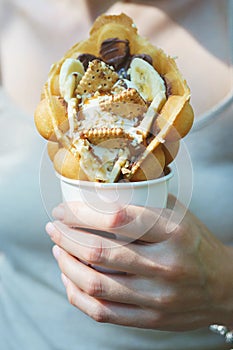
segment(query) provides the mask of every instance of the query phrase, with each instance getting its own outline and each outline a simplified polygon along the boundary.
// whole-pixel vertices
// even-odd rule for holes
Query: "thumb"
[[[65,224],[71,227],[79,227],[112,233],[123,238],[127,238],[127,241],[133,241],[138,240],[150,243],[155,242],[165,241],[168,237],[165,230],[167,223],[167,219],[170,215],[170,210],[168,209],[150,208],[130,205],[117,209],[113,212],[99,212],[91,207],[81,202],[68,202],[62,204],[53,210],[53,215],[55,218],[60,220]]]

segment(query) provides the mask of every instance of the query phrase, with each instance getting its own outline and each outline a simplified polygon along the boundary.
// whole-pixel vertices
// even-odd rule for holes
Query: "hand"
[[[152,329],[182,331],[194,329],[214,323],[226,324],[232,322],[233,299],[232,290],[233,285],[232,276],[232,249],[225,246],[212,235],[204,225],[188,211],[179,225],[175,225],[175,219],[174,212],[170,209],[160,210],[130,206],[111,215],[98,213],[84,204],[84,203],[69,203],[69,208],[63,204],[54,210],[54,216],[61,220],[53,224],[49,223],[46,228],[52,239],[56,244],[53,251],[62,272],[62,277],[70,303],[97,321],[129,326]],[[99,236],[93,233],[92,229],[115,233],[123,238],[137,236],[143,232],[140,240],[127,242]],[[90,264],[121,271],[122,274],[104,274],[94,269]],[[167,230],[169,221],[172,229]],[[183,206],[179,205],[181,211]]]

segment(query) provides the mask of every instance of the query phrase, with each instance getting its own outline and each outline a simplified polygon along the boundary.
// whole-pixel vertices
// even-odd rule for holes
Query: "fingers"
[[[184,228],[176,235],[173,235],[170,240],[154,244],[139,244],[136,242],[128,243],[117,240],[110,239],[96,235],[84,230],[73,229],[59,222],[47,224],[46,229],[52,240],[59,246],[75,257],[89,264],[142,276],[160,276],[172,280],[192,279],[199,274],[199,266],[196,262],[196,257],[190,254],[190,249],[193,245],[192,236],[181,232]]]
[[[149,308],[142,308],[138,306],[99,300],[89,295],[80,289],[70,280],[63,275],[61,276],[66,289],[68,299],[71,305],[76,307],[97,322],[106,323],[110,323],[124,326],[158,330],[169,331],[186,331],[206,326],[210,320],[206,320],[206,315],[204,311],[187,312],[187,313],[182,312],[176,313],[162,313],[156,310]]]
[[[63,204],[53,210],[53,216],[67,225],[74,227],[78,227],[89,228],[112,233],[134,240],[141,240],[147,242],[160,242],[166,240],[171,236],[166,233],[166,228],[169,215],[171,215],[171,211],[167,209],[155,209],[136,206],[128,206],[124,208],[120,208],[113,212],[99,212],[91,207],[80,202],[68,202],[70,203]]]
[[[103,274],[84,264],[61,249],[54,245],[53,252],[55,257],[63,274],[69,278],[77,287],[89,295],[98,299],[104,299],[102,300],[112,301],[124,304],[137,305],[150,308],[156,306],[160,307],[160,298],[155,297],[156,293],[150,296],[150,293],[146,290],[145,285],[148,286],[148,281],[146,281],[142,278],[134,275],[121,275]],[[164,291],[164,296],[168,292]]]
[[[57,219],[68,225],[75,227],[79,227],[90,228],[96,229],[100,227],[104,230],[106,228],[120,226],[125,223],[125,211],[119,209],[114,212],[110,211],[109,212],[105,211],[98,211],[97,209],[82,202],[67,202],[61,204],[53,210],[53,216]]]
[[[155,308],[160,311],[169,310],[169,312],[175,312],[180,310],[184,311],[192,309],[193,311],[200,301],[199,293],[194,283],[191,288],[182,283],[172,285],[168,283],[163,278],[155,277],[151,278],[127,274],[121,275],[103,274],[84,264],[60,248],[56,246],[53,249],[54,256],[57,260],[62,273],[66,275],[77,287],[89,295],[98,299],[117,302],[124,304],[137,305],[141,307]],[[189,291],[187,299],[184,290]],[[190,307],[190,295],[192,298],[192,307]]]
[[[101,274],[84,265],[76,260],[76,266],[75,270],[81,272],[78,279],[77,276],[75,282],[71,280],[70,275],[73,275],[73,266],[66,267],[62,273],[62,280],[66,288],[68,299],[70,304],[78,308],[96,321],[103,323],[111,323],[126,326],[130,326],[142,328],[152,328],[156,315],[159,320],[159,314],[155,311],[145,310],[138,306],[128,302],[126,294],[122,292],[117,294],[115,291],[115,297],[119,300],[122,295],[125,297],[122,302],[113,302],[110,300],[104,299],[106,300],[100,299],[100,295],[104,295],[107,290],[107,286],[111,288],[111,292],[106,294],[110,295],[115,287],[109,283],[110,277]],[[94,273],[103,279],[102,283],[93,282],[95,278]],[[85,281],[80,282],[83,274],[87,275],[83,278]],[[72,265],[72,259],[75,259],[70,256],[70,262]],[[92,276],[87,276],[90,272]],[[63,250],[62,254],[66,254]],[[120,282],[116,281],[117,285]]]
[[[71,304],[76,307],[96,321],[103,323],[109,323],[116,324],[124,326],[128,326],[144,328],[149,328],[152,323],[151,318],[147,313],[140,308],[136,306],[110,302],[97,299],[89,295],[80,289],[71,281],[63,276],[63,280],[66,287],[68,299]]]
[[[94,319],[99,322],[105,322],[128,326],[144,328],[152,328],[168,330],[177,330],[192,329],[197,324],[207,321],[202,317],[206,314],[205,310],[185,308],[177,302],[168,303],[168,299],[166,291],[160,292],[162,298],[149,297],[148,288],[149,280],[141,281],[134,276],[105,275],[83,264],[76,259],[60,249],[59,254],[56,245],[53,250],[55,256],[62,271],[62,279],[67,291],[68,300],[73,305]],[[156,289],[156,283],[151,290]],[[169,307],[173,304],[173,308]]]
[[[104,274],[100,273],[94,269],[84,264],[61,249],[54,245],[53,252],[58,262],[60,268],[63,274],[69,278],[77,287],[89,295],[93,297],[110,301],[114,301],[119,302],[123,304],[132,304],[139,305],[142,298],[134,289],[133,284],[134,277],[127,276],[127,278],[123,275],[113,275]]]
[[[97,322],[115,324],[125,326],[149,329],[153,329],[167,331],[186,331],[198,328],[201,326],[205,326],[210,323],[206,318],[205,311],[199,311],[183,313],[182,311],[178,313],[165,313],[149,308],[143,308],[133,305],[110,302],[97,299],[89,295],[80,289],[70,280],[63,275],[61,276],[66,289],[68,299],[71,305],[76,307]]]
[[[54,243],[61,247],[73,256],[90,264],[134,274],[145,275],[153,275],[160,270],[160,264],[156,265],[151,258],[151,253],[149,250],[149,246],[131,243],[126,245],[119,241],[116,241],[102,237],[83,231],[76,229],[72,229],[59,222],[55,222],[55,224],[47,224],[46,229]]]

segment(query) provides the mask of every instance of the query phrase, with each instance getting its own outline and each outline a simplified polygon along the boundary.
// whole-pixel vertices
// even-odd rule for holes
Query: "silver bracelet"
[[[228,329],[226,326],[214,324],[212,325],[210,325],[209,328],[211,331],[224,337],[226,343],[228,343],[233,344],[233,330]]]

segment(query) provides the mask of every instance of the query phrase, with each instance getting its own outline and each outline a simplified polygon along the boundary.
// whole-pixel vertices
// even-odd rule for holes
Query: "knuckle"
[[[167,312],[172,310],[176,304],[177,300],[176,293],[172,292],[162,295],[159,301],[160,308],[163,310],[166,310]]]
[[[155,276],[160,273],[161,269],[161,266],[157,264],[159,263],[157,261],[156,262],[152,256],[150,259],[146,259],[146,261],[144,262],[146,274],[148,274],[154,276]]]
[[[154,327],[155,329],[163,331],[172,331],[176,330],[176,324],[174,324],[174,317],[172,317],[172,313],[164,311],[161,311],[157,317],[155,318],[154,323],[155,326]]]
[[[158,308],[157,309],[155,312],[153,309],[152,313],[150,309],[149,313],[150,311],[150,326],[149,328],[160,330],[164,330],[164,324],[166,324],[167,320],[167,313],[164,311]]]
[[[119,227],[125,224],[127,220],[127,214],[125,209],[120,209],[112,215],[109,215],[109,217],[105,224],[107,228],[112,229]]]
[[[158,264],[158,262],[151,259],[145,264],[146,268],[146,271],[147,275],[155,276],[159,276],[163,278],[165,281],[172,282],[181,280],[185,278],[187,274],[187,267],[185,266],[183,261],[181,257],[174,255],[169,257],[170,258],[166,262],[162,261],[162,262]]]
[[[94,239],[84,253],[84,258],[88,263],[93,264],[97,264],[97,265],[105,262],[108,256],[109,252],[107,247],[104,247],[103,248],[101,239],[97,239]]]
[[[155,310],[157,311],[153,313],[152,318],[153,325],[157,328],[161,325],[161,321],[163,320],[164,316],[164,315],[163,311],[159,310]]]
[[[90,317],[96,321],[96,322],[101,323],[105,323],[109,321],[109,317],[107,312],[103,305],[98,303],[92,310],[90,314]]]
[[[93,277],[88,280],[90,281],[87,281],[87,286],[86,290],[87,294],[94,297],[98,297],[103,296],[103,287],[100,278],[96,277]]]
[[[186,273],[186,270],[184,266],[178,263],[179,264],[174,265],[172,270],[171,273],[170,273],[173,278],[177,280],[181,280],[185,277]]]
[[[186,269],[182,261],[180,261],[180,259],[176,257],[173,257],[172,261],[170,262],[169,266],[164,266],[163,271],[163,275],[166,280],[172,282],[179,281],[184,279],[186,275]]]
[[[94,244],[86,250],[85,256],[85,260],[89,263],[94,264],[103,263],[104,261],[104,250],[102,246],[95,244]]]

